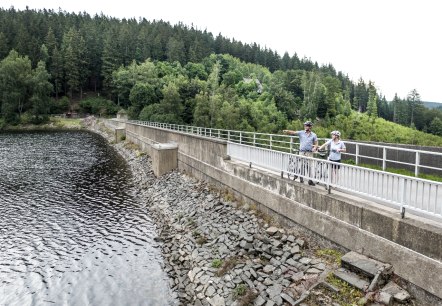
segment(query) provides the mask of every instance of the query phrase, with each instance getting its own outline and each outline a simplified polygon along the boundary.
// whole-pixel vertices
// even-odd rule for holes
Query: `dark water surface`
[[[127,164],[100,136],[87,132],[64,132],[0,133],[0,305],[166,305],[175,303],[171,297],[166,274],[161,269],[161,253],[153,239],[154,226],[131,184],[131,174]]]

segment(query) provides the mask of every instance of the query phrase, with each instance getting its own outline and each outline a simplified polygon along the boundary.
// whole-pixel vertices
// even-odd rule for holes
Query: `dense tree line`
[[[192,124],[212,127],[270,132],[277,132],[289,125],[308,119],[315,120],[323,126],[339,126],[339,122],[355,117],[354,112],[365,113],[372,123],[378,121],[377,117],[442,136],[442,114],[440,110],[430,111],[423,107],[418,93],[415,89],[404,99],[396,97],[390,102],[377,93],[374,83],[360,79],[356,84],[341,72],[337,72],[332,65],[319,66],[308,59],[299,59],[297,55],[290,56],[286,53],[281,57],[275,52],[255,44],[246,44],[180,24],[171,26],[168,22],[127,19],[120,20],[101,15],[90,16],[86,13],[77,14],[47,10],[37,11],[31,10],[17,11],[13,8],[6,10],[0,8],[0,83],[2,94],[0,101],[3,120],[10,122],[28,120],[41,121],[50,113],[73,109],[72,101],[78,99],[83,101],[75,105],[81,112],[111,114],[122,108],[128,109],[131,118],[146,120]],[[94,94],[94,98],[84,100],[86,92]],[[349,132],[347,136],[357,139],[358,134]]]

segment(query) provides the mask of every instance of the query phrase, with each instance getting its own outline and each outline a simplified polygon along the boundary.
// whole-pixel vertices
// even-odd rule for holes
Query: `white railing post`
[[[228,130],[228,136],[227,134],[228,138],[228,141],[230,141],[230,130]]]
[[[253,133],[253,146],[256,146],[256,133]]]
[[[383,148],[383,153],[382,166],[382,170],[385,171],[386,167],[386,158],[387,152],[386,148]]]
[[[400,204],[400,212],[403,219],[404,217],[405,211],[405,207],[406,189],[406,178],[403,178],[402,183],[402,188]]]
[[[293,137],[290,137],[290,154],[294,153],[293,152]]]
[[[419,173],[420,159],[420,152],[416,151],[415,167],[415,177],[418,177]]]
[[[356,144],[355,159],[356,165],[360,164],[359,163],[359,144]]]
[[[331,193],[332,174],[332,164],[328,163],[326,164],[328,168],[327,170],[328,174],[327,181],[327,187],[328,193]]]
[[[272,135],[269,135],[269,148],[271,151],[272,147]]]
[[[239,143],[242,144],[242,133],[240,130],[239,137]]]

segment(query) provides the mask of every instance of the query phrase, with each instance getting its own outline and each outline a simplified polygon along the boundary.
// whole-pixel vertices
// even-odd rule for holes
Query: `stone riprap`
[[[177,172],[171,172],[156,180],[149,166],[149,161],[147,157],[136,158],[128,155],[136,183],[142,187],[140,196],[144,198],[151,215],[157,222],[159,235],[158,239],[162,241],[162,245],[165,262],[165,270],[171,277],[170,285],[177,293],[181,303],[197,305],[231,305],[239,302],[241,295],[257,296],[256,305],[281,305],[286,301],[294,302],[307,290],[326,276],[327,265],[319,259],[313,257],[302,247],[308,244],[302,239],[281,229],[271,227],[251,212],[238,209],[236,203],[227,201],[221,196],[211,190],[209,186]]]
[[[315,256],[312,246],[316,244],[312,238],[302,236],[297,232],[273,226],[266,221],[258,217],[259,213],[246,204],[242,205],[234,200],[227,194],[211,188],[208,184],[199,181],[177,171],[170,172],[158,178],[154,175],[149,157],[128,147],[123,143],[117,143],[113,145],[127,161],[133,173],[133,182],[137,188],[139,196],[157,225],[158,236],[156,240],[161,242],[164,259],[164,269],[170,277],[169,283],[182,305],[244,305],[249,304],[260,305],[302,305],[311,292],[322,305],[337,305],[332,298],[317,288],[331,286],[324,281],[329,272],[338,268]],[[113,134],[96,124],[95,119],[87,119],[86,123],[90,129],[104,136],[111,142],[114,138]]]

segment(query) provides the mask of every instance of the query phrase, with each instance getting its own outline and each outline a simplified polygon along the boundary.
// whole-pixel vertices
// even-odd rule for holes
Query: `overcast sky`
[[[442,46],[441,41],[442,21],[439,0],[274,0],[270,1],[226,0],[221,1],[201,0],[146,0],[102,1],[79,0],[67,1],[45,0],[1,0],[0,6],[6,9],[12,6],[21,10],[28,6],[32,9],[61,9],[68,12],[87,12],[92,15],[96,13],[119,18],[143,17],[149,20],[164,20],[174,24],[180,21],[187,25],[193,25],[199,29],[211,31],[215,37],[219,33],[228,38],[234,38],[245,43],[257,43],[277,51],[281,56],[287,51],[291,57],[296,52],[300,58],[306,57],[321,64],[331,63],[337,71],[342,71],[355,81],[361,77],[367,82],[372,79],[378,89],[390,101],[396,92],[400,98],[405,98],[412,89],[417,89],[423,101],[442,102]]]

